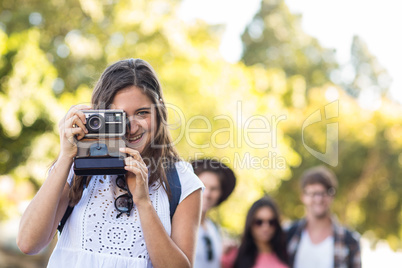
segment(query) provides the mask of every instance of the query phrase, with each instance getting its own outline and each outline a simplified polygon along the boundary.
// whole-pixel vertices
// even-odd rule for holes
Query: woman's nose
[[[134,134],[138,131],[139,127],[137,123],[133,120],[130,122],[130,134]]]
[[[131,117],[130,119],[130,117],[126,120],[128,120],[128,130],[129,134],[133,134],[136,133],[139,127],[139,125],[137,121],[133,118]]]

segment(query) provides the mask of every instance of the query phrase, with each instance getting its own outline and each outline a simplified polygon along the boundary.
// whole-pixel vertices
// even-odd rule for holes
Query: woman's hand
[[[84,113],[80,110],[87,110],[92,109],[88,106],[84,105],[76,105],[71,107],[67,113],[59,123],[59,130],[60,136],[61,150],[60,155],[65,157],[72,158],[76,156],[77,152],[77,146],[76,141],[82,139],[88,131],[85,126],[86,120]]]
[[[133,197],[133,201],[137,206],[145,202],[150,202],[149,194],[148,181],[148,169],[141,156],[138,151],[130,148],[120,148],[120,152],[128,154],[129,156],[125,158],[125,169],[128,171],[126,175],[127,184],[131,193]]]

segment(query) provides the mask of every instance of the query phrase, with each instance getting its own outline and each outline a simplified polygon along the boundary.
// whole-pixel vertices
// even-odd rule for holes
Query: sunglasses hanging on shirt
[[[119,175],[116,179],[116,185],[123,190],[127,191],[127,193],[119,196],[115,201],[114,205],[115,205],[116,210],[120,212],[115,218],[119,218],[123,213],[126,213],[128,217],[129,216],[133,207],[133,202],[132,195],[127,185],[126,179],[124,175]]]

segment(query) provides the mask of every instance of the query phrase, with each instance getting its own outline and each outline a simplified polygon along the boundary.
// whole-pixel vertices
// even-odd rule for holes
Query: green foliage
[[[262,64],[265,68],[281,68],[286,74],[288,78],[294,75],[299,75],[303,76],[307,84],[307,88],[321,85],[328,81],[330,74],[337,66],[334,56],[334,51],[320,46],[317,40],[302,31],[300,21],[302,17],[291,14],[288,8],[283,0],[262,0],[260,10],[254,17],[252,21],[247,27],[242,37],[244,47],[242,59],[246,65]]]
[[[375,56],[371,54],[367,46],[363,40],[357,36],[354,36],[351,48],[351,65],[353,66],[354,78],[350,83],[344,83],[344,86],[347,92],[353,96],[360,97],[367,95],[373,95],[375,97],[385,96],[388,90],[391,80],[387,72],[380,64]]]

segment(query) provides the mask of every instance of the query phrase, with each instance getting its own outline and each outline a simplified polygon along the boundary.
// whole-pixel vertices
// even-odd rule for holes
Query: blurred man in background
[[[301,177],[301,200],[305,207],[305,218],[293,223],[287,231],[287,245],[290,267],[299,268],[356,268],[361,267],[361,263],[359,239],[359,235],[340,225],[331,213],[331,207],[337,187],[337,178],[333,172],[323,166],[318,166],[305,171]]]

